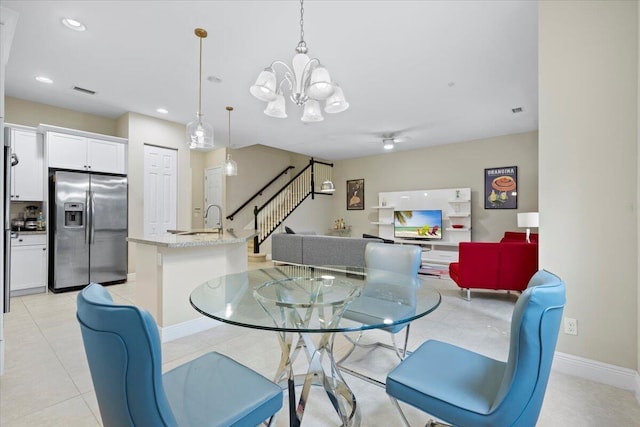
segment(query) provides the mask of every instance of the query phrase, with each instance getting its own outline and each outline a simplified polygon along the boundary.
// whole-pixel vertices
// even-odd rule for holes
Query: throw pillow
[[[286,234],[295,234],[295,233],[292,229],[287,226],[285,226],[285,230]]]

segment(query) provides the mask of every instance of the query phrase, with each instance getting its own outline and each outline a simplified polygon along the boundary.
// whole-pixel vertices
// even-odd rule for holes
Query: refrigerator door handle
[[[91,220],[90,222],[91,226],[90,243],[90,244],[94,244],[95,242],[95,223],[94,219],[95,211],[95,203],[94,192],[90,190],[90,198],[91,204],[90,202],[91,208],[90,216]]]
[[[90,220],[91,222],[90,215],[90,192],[86,190],[85,195],[85,222],[84,226],[85,232],[85,242],[86,244],[90,244]]]

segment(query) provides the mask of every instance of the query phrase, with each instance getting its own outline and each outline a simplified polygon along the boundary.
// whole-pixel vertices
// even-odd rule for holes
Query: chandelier
[[[303,115],[301,119],[304,122],[316,122],[324,120],[319,100],[325,102],[324,111],[328,113],[338,113],[344,111],[349,107],[342,90],[336,83],[332,82],[328,71],[317,58],[310,58],[307,54],[307,47],[304,38],[304,13],[303,0],[300,0],[300,41],[295,49],[297,53],[292,59],[292,68],[282,61],[276,60],[260,73],[254,85],[250,87],[250,93],[258,99],[268,103],[264,113],[269,116],[279,118],[287,118],[283,88],[283,84],[290,92],[290,98],[297,106],[304,106]],[[275,68],[276,64],[284,68],[283,77],[278,84]]]
[[[199,44],[200,48],[199,65],[199,77],[198,100],[198,108],[197,115],[195,120],[187,124],[186,130],[187,144],[190,149],[201,151],[207,151],[214,148],[214,140],[213,127],[202,119],[203,116],[201,112],[201,91],[202,87],[201,83],[202,71],[202,39],[207,37],[207,31],[197,27],[194,32],[196,36],[200,39]]]

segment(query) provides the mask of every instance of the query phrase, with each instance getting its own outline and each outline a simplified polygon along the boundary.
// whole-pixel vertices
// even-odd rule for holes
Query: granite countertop
[[[209,229],[194,229],[187,232],[176,232],[176,234],[169,233],[159,236],[127,237],[128,242],[174,248],[222,245],[240,243],[245,243],[257,234],[254,230],[238,230],[228,229],[221,233],[213,232]]]

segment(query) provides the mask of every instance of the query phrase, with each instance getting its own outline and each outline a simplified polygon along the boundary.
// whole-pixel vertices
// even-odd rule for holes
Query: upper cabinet
[[[43,147],[42,142],[37,136],[35,129],[10,127],[10,142],[12,154],[18,162],[15,166],[11,168],[11,187],[10,192],[11,200],[18,201],[42,201],[44,196],[43,169],[44,169],[43,156]]]
[[[48,167],[55,168],[79,170],[93,172],[99,172],[119,174],[126,174],[126,140],[110,137],[109,140],[95,137],[90,137],[77,134],[70,134],[50,131],[45,133],[48,153]]]

